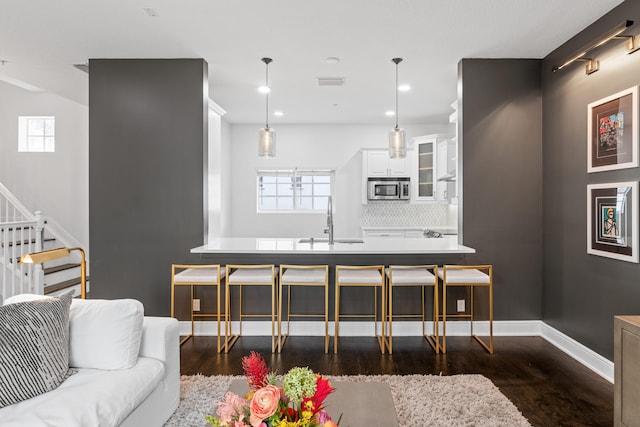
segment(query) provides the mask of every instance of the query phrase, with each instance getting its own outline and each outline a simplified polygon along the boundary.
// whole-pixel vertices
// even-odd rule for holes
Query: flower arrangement
[[[326,397],[334,391],[327,379],[314,373],[307,367],[296,367],[291,369],[282,379],[281,387],[276,384],[277,377],[275,372],[270,371],[262,355],[252,351],[250,355],[243,358],[242,365],[251,391],[243,398],[231,392],[227,392],[223,401],[219,403],[216,413],[217,417],[207,416],[206,421],[215,427],[337,427],[339,422],[335,423],[324,409],[323,403]]]

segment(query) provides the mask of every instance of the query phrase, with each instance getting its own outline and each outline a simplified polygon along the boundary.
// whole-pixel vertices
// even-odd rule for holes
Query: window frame
[[[256,213],[261,214],[322,214],[326,213],[326,207],[319,209],[304,209],[299,206],[298,200],[301,198],[328,197],[333,197],[335,189],[335,170],[331,169],[310,169],[285,168],[281,169],[271,169],[267,170],[263,169],[257,170],[256,177]],[[329,194],[314,196],[313,191],[316,184],[325,185],[328,183],[305,183],[312,185],[312,196],[298,194],[302,185],[302,176],[324,176],[329,177]],[[291,183],[295,182],[297,183],[292,189],[292,208],[278,208],[277,203],[278,197],[290,197],[286,196],[278,196],[278,187],[283,184],[277,182],[278,177],[288,177]],[[261,178],[267,176],[272,176],[276,177],[276,195],[272,196],[264,196],[260,194],[261,190]],[[261,199],[264,197],[271,197],[276,198],[276,208],[272,209],[266,209],[262,208]]]
[[[55,153],[56,149],[55,145],[56,141],[56,123],[55,116],[28,116],[18,116],[18,152],[27,153]],[[34,121],[37,120],[42,121],[42,134],[30,134],[30,121]],[[47,149],[47,141],[50,137],[52,139],[50,149]],[[37,138],[39,139],[38,143],[33,143],[31,138]],[[47,132],[48,127],[51,127],[53,131],[50,135]],[[52,125],[47,127],[47,121],[52,121]],[[37,149],[36,145],[42,147],[42,149]]]

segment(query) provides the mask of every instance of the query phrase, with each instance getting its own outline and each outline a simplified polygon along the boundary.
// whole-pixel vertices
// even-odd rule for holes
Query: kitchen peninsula
[[[462,245],[451,239],[441,238],[386,238],[366,237],[353,239],[336,239],[335,245],[329,245],[327,239],[317,238],[220,238],[212,240],[208,244],[191,249],[192,253],[201,254],[204,261],[220,264],[232,263],[273,264],[291,263],[326,264],[333,266],[337,264],[369,265],[410,264],[427,264],[460,263],[466,254],[475,254],[475,249]]]
[[[239,264],[273,264],[277,266],[285,264],[312,265],[329,265],[329,300],[334,302],[334,285],[335,265],[395,265],[464,264],[466,254],[475,254],[475,249],[458,244],[456,240],[448,238],[405,238],[365,237],[349,239],[336,238],[334,245],[328,245],[328,239],[314,238],[312,244],[310,238],[220,238],[212,240],[208,244],[191,249],[191,253],[200,254],[202,263],[226,265]],[[358,298],[345,301],[345,310],[351,310],[366,307],[363,312],[371,311],[374,303],[374,298],[366,298],[366,303],[360,295]],[[420,311],[420,300],[411,295],[404,295],[395,299],[397,304],[413,312]],[[312,290],[305,289],[299,292],[297,298],[302,302],[310,301],[318,297],[311,294]],[[253,301],[245,301],[250,310],[260,310],[263,299],[257,299]],[[329,304],[330,319],[333,319],[333,303]],[[301,334],[310,334],[306,328]],[[269,298],[268,294],[264,294],[262,298]],[[236,296],[232,304],[237,304]]]

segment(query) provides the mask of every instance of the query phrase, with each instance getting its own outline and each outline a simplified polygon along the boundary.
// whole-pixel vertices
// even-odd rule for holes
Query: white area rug
[[[490,380],[480,375],[435,376],[431,375],[381,375],[377,376],[328,376],[331,380],[348,381],[373,381],[389,383],[399,422],[400,427],[449,426],[485,426],[496,427],[501,426],[518,427],[531,426],[518,410],[499,390]],[[206,427],[205,414],[215,415],[217,404],[223,397],[233,379],[245,378],[241,376],[209,376],[181,376],[181,391],[180,406],[164,426],[169,427]]]

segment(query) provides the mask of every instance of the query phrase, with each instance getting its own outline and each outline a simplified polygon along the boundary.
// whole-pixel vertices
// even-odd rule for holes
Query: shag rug
[[[446,376],[424,375],[378,375],[370,376],[358,375],[356,376],[326,376],[333,381],[385,382],[389,383],[400,427],[447,426],[502,426],[517,427],[530,425],[513,403],[508,400],[490,380],[480,375],[462,375]],[[215,415],[218,402],[222,400],[232,380],[244,378],[243,376],[211,376],[196,375],[192,376],[181,376],[181,394],[179,407],[164,427],[206,427],[205,415]]]

